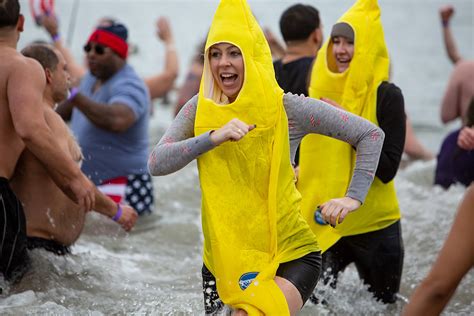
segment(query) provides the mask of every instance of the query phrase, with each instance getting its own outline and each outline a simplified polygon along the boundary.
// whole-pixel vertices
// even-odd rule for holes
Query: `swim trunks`
[[[26,220],[22,205],[11,189],[7,178],[0,178],[0,274],[3,274],[5,280],[13,282],[18,281],[26,271],[29,265],[29,259],[26,246]]]
[[[27,237],[27,248],[30,250],[38,248],[41,248],[60,256],[66,255],[71,253],[70,248],[69,246],[65,246],[53,240],[50,240],[38,237]]]

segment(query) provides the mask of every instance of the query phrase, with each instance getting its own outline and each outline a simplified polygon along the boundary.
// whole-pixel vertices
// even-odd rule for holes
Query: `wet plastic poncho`
[[[342,223],[333,228],[328,225],[318,224],[314,219],[315,207],[333,198],[337,198],[345,195],[349,185],[356,158],[355,151],[349,144],[320,135],[308,135],[303,140],[300,151],[300,175],[297,187],[303,196],[302,209],[303,215],[317,236],[318,241],[323,253],[342,237],[379,230],[390,225],[401,217],[393,181],[385,185],[376,176],[364,203],[359,209],[348,215]],[[337,73],[332,50],[331,39],[328,39],[319,52],[313,67],[309,91],[310,96],[317,99],[324,97],[334,100],[346,110],[363,117],[378,125],[376,112],[377,90],[381,82],[388,80],[389,70],[389,58],[380,17],[380,10],[376,0],[359,0],[337,21],[347,23],[354,29],[354,54],[348,69],[342,73]]]
[[[204,262],[216,278],[218,293],[224,303],[245,310],[251,315],[289,315],[287,303],[281,291],[273,280],[279,264],[296,259],[319,249],[314,235],[300,213],[299,205],[301,197],[294,184],[294,177],[289,155],[288,121],[283,106],[283,92],[276,82],[269,47],[245,0],[223,0],[216,11],[205,47],[205,62],[198,100],[195,128],[196,135],[220,128],[234,118],[258,126],[238,142],[226,142],[199,157],[198,164],[202,195],[202,216],[204,239]],[[208,54],[210,46],[222,42],[228,42],[240,48],[244,60],[245,74],[243,85],[236,100],[229,104],[221,104],[222,97],[210,71]]]

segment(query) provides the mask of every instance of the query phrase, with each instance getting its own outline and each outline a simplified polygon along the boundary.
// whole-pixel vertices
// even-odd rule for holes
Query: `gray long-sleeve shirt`
[[[290,147],[290,158],[293,163],[297,147],[304,136],[311,133],[329,136],[349,143],[357,150],[355,167],[350,185],[346,195],[363,203],[375,175],[384,138],[384,134],[382,130],[370,122],[353,114],[343,111],[316,99],[286,93],[283,99],[284,107],[288,116]],[[148,164],[149,170],[152,175],[165,175],[177,171],[199,156],[215,147],[210,138],[210,132],[194,137],[194,124],[198,99],[195,95],[182,109],[154,149],[150,156]],[[328,159],[337,159],[337,157],[328,157]]]

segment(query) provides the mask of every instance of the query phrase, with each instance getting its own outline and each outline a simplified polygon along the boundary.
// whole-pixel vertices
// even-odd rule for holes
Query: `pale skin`
[[[458,51],[456,44],[449,25],[451,19],[455,12],[453,5],[444,5],[439,10],[440,17],[443,24],[443,37],[446,51],[450,59],[454,64],[461,60],[462,58]]]
[[[27,225],[27,236],[32,237],[38,237],[55,241],[62,245],[69,246],[78,239],[83,229],[86,213],[62,192],[49,175],[43,165],[27,148],[21,155],[10,183],[15,193],[23,203]],[[69,76],[64,58],[56,51],[59,61],[55,69],[44,69],[47,83],[45,88],[43,108],[46,121],[57,140],[62,151],[79,164],[82,159],[80,148],[62,119],[53,109],[55,104],[66,98],[69,85]],[[108,217],[113,217],[117,211],[117,205],[94,186],[95,202],[93,206],[94,210]],[[124,230],[129,231],[134,225],[138,215],[130,206],[122,205],[123,212],[118,221]]]
[[[95,200],[92,183],[83,175],[75,162],[62,151],[53,133],[46,122],[43,106],[43,93],[46,83],[44,72],[37,62],[23,56],[16,51],[17,42],[19,38],[19,34],[23,31],[24,17],[21,15],[15,27],[5,27],[0,29],[0,57],[2,61],[0,68],[0,85],[4,88],[0,89],[0,152],[2,152],[2,161],[0,167],[0,176],[9,179],[12,175],[19,157],[25,146],[43,163],[58,186],[85,211],[91,210]]]
[[[417,315],[439,315],[447,304],[451,298],[462,279],[474,265],[474,235],[472,232],[472,224],[474,220],[474,184],[471,184],[466,191],[448,236],[441,250],[428,275],[421,283],[414,292],[410,299],[409,304],[405,306],[402,315],[406,316]]]
[[[243,59],[239,48],[229,43],[219,43],[211,46],[209,55],[211,72],[218,86],[229,99],[229,103],[235,101],[242,87],[245,72]],[[235,117],[218,130],[213,131],[210,136],[211,140],[215,145],[219,145],[227,141],[239,141],[257,126],[242,121]],[[335,226],[337,219],[340,224],[349,212],[355,210],[360,206],[360,202],[349,197],[342,197],[344,198],[330,200],[323,205],[323,215],[326,220]],[[273,279],[285,296],[289,309],[291,315],[296,315],[303,306],[303,301],[299,292],[295,286],[289,281],[283,278],[277,276]],[[244,310],[235,310],[232,315],[248,315]]]

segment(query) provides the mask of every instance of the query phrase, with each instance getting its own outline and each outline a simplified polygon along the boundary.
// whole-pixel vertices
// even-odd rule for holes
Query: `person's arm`
[[[62,106],[59,111],[63,111],[69,107],[70,108],[72,104],[79,110],[96,126],[112,132],[120,133],[125,131],[131,127],[136,121],[136,116],[133,110],[127,105],[123,103],[118,103],[107,104],[96,102],[81,93],[79,93],[67,103]],[[63,117],[64,112],[57,112]]]
[[[457,143],[459,147],[465,150],[474,150],[474,127],[463,127],[460,132],[458,138]]]
[[[383,183],[387,183],[394,179],[398,170],[402,156],[405,143],[406,131],[406,118],[404,106],[404,99],[401,90],[393,84],[389,83],[383,83],[379,88],[377,94],[377,116],[379,127],[385,132],[385,140],[382,149],[376,175]]]
[[[338,223],[342,222],[347,213],[356,209],[363,203],[373,180],[384,138],[384,132],[372,123],[351,113],[341,110],[322,101],[286,93],[284,97],[284,104],[287,111],[293,134],[300,139],[305,135],[311,133],[319,134],[331,137],[347,142],[356,148],[356,164],[348,190],[345,198],[335,199],[323,206],[322,214],[331,224],[336,225],[336,219],[342,211]]]
[[[51,37],[54,47],[60,51],[64,57],[68,66],[68,70],[72,78],[71,77],[72,86],[77,86],[80,80],[85,74],[87,70],[85,67],[76,62],[70,50],[64,45],[63,40],[59,32],[59,27],[57,17],[53,15],[43,15],[40,19],[40,23],[45,29]]]
[[[148,163],[149,173],[155,176],[167,175],[181,169],[200,155],[212,149],[216,146],[211,140],[210,133],[205,133],[194,138],[194,125],[197,101],[198,97],[194,96],[181,110],[176,117],[159,142],[155,147],[150,155]]]
[[[117,204],[111,199],[107,196],[101,192],[95,187],[95,193],[96,201],[93,209],[97,212],[102,214],[112,219],[122,226],[125,231],[130,231],[135,224],[138,216],[137,212],[131,207],[127,205],[121,204]]]
[[[27,147],[44,165],[57,185],[75,202],[84,207],[86,211],[90,210],[95,200],[92,183],[82,173],[77,165],[61,148],[46,121],[44,112],[43,93],[46,83],[44,72],[39,63],[29,58],[26,58],[16,64],[8,80],[7,96],[9,101],[9,106],[15,130],[22,139]]]
[[[462,58],[459,53],[452,34],[450,26],[450,21],[454,13],[454,9],[452,5],[448,5],[441,7],[439,11],[442,24],[443,34],[443,38],[446,51],[450,59],[454,64],[461,60]]]
[[[460,205],[456,216],[448,236],[440,252],[438,257],[428,275],[416,289],[403,311],[402,315],[406,316],[417,315],[439,315],[449,301],[456,289],[462,279],[474,265],[474,234],[472,230],[472,223],[474,223],[474,214],[473,210],[474,200],[474,184],[471,184],[468,188]]]
[[[178,59],[171,28],[167,19],[163,17],[160,17],[157,22],[157,35],[163,42],[165,46],[165,66],[164,71],[156,75],[145,78],[145,82],[149,89],[150,95],[152,99],[162,97],[173,88],[173,85],[178,75],[179,68]]]
[[[444,124],[454,120],[462,115],[461,110],[461,102],[460,83],[459,74],[461,70],[461,63],[456,65],[451,74],[441,105],[441,119]]]

